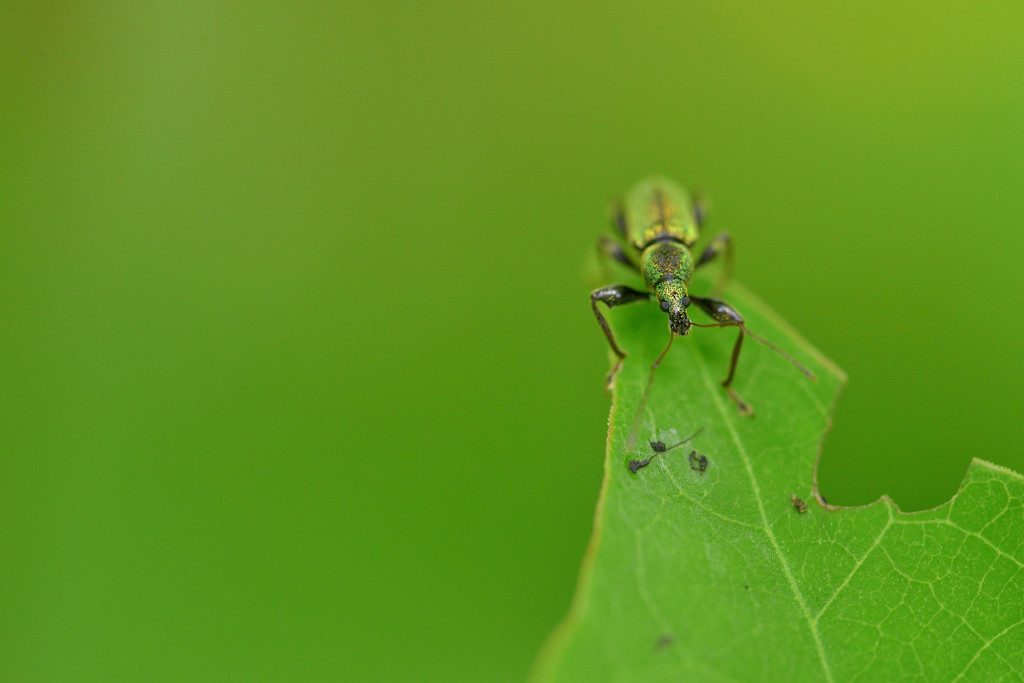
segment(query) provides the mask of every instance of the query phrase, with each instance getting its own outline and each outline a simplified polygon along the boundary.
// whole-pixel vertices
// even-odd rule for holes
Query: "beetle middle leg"
[[[713,290],[714,295],[718,293],[731,281],[734,269],[734,258],[733,245],[730,234],[723,231],[709,242],[696,264],[696,269],[717,258],[720,254],[724,254],[724,264],[721,272],[718,277]]]
[[[613,351],[618,357],[618,361],[606,377],[606,387],[611,387],[626,355],[619,347],[616,342],[612,330],[604,317],[598,309],[597,302],[603,302],[609,309],[616,306],[649,299],[649,293],[640,291],[624,285],[612,285],[594,290],[590,296],[592,309],[597,320],[604,332]]]
[[[607,264],[609,258],[627,267],[638,274],[640,273],[640,266],[629,257],[617,241],[607,235],[601,235],[597,244],[599,259],[606,275],[610,277]]]

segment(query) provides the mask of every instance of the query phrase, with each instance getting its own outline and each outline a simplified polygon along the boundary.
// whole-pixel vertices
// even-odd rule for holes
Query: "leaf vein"
[[[846,577],[826,601],[815,617],[816,623],[838,595],[846,586],[871,553],[878,547],[888,529],[892,526],[894,519],[892,511],[892,507],[887,505],[888,517],[887,523],[882,529],[872,544],[857,562]]]
[[[661,469],[665,472],[669,479],[679,492],[679,496],[688,500],[702,509],[724,521],[751,528],[758,529],[762,528],[751,523],[723,515],[687,492],[677,481],[666,464],[662,460],[659,465]]]

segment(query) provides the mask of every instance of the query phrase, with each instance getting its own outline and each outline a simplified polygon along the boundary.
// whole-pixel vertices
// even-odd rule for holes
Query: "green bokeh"
[[[356,3],[334,5],[167,3],[27,4],[0,8],[0,527],[0,678],[7,680],[221,679],[512,680],[523,677],[541,641],[567,607],[599,488],[608,403],[600,388],[607,349],[587,306],[583,267],[610,198],[653,171],[705,189],[714,202],[710,231],[729,229],[738,247],[738,277],[850,374],[819,476],[831,503],[864,503],[887,491],[906,510],[934,506],[954,492],[972,455],[1024,471],[1020,345],[1024,244],[1024,54],[1018,46],[1024,8],[1018,4],[746,4]]]

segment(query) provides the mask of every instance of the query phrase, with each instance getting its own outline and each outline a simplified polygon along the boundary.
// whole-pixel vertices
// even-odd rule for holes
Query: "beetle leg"
[[[613,229],[623,238],[626,239],[628,231],[626,219],[623,206],[621,201],[617,201],[612,205],[611,212],[611,220]]]
[[[731,281],[734,267],[734,258],[731,237],[727,231],[719,234],[709,242],[696,264],[697,269],[724,253],[725,263],[713,289],[713,293],[718,293]]]
[[[619,347],[616,342],[612,331],[606,320],[596,306],[599,301],[604,303],[609,309],[615,306],[648,299],[650,295],[646,292],[639,291],[624,285],[613,285],[594,290],[590,296],[592,309],[597,320],[604,332],[613,351],[618,357],[618,361],[606,377],[606,387],[611,387],[626,355]]]
[[[693,325],[708,327],[715,327],[734,326],[739,328],[739,334],[732,351],[727,377],[723,380],[722,385],[736,405],[741,415],[753,416],[753,408],[741,398],[731,386],[746,330],[742,316],[737,311],[724,301],[713,297],[705,298],[691,296],[691,301],[697,304],[704,312],[717,321],[714,325]]]
[[[745,335],[741,328],[736,341],[731,356],[729,369],[727,377],[723,380],[722,385],[726,390],[730,397],[735,403],[740,414],[746,416],[753,416],[753,408],[739,396],[731,386],[743,340]]]
[[[598,241],[598,247],[599,257],[607,271],[607,259],[612,259],[629,268],[639,274],[640,268],[626,253],[616,241],[607,235],[601,235]]]
[[[707,217],[709,201],[703,193],[698,192],[690,193],[693,206],[693,213],[695,221],[698,227],[702,227]]]

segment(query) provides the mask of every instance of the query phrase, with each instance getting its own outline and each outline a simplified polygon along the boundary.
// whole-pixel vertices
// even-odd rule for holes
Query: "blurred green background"
[[[714,203],[709,232],[729,229],[737,245],[738,277],[850,374],[819,474],[830,502],[861,505],[888,491],[906,511],[934,506],[953,494],[972,455],[1024,470],[1020,344],[1024,246],[1024,8],[1018,3],[747,3],[354,3],[5,3],[0,9],[0,605],[0,678],[7,680],[518,680],[569,603],[600,483],[608,402],[600,387],[608,350],[589,309],[583,271],[611,198],[654,171],[707,191]]]

